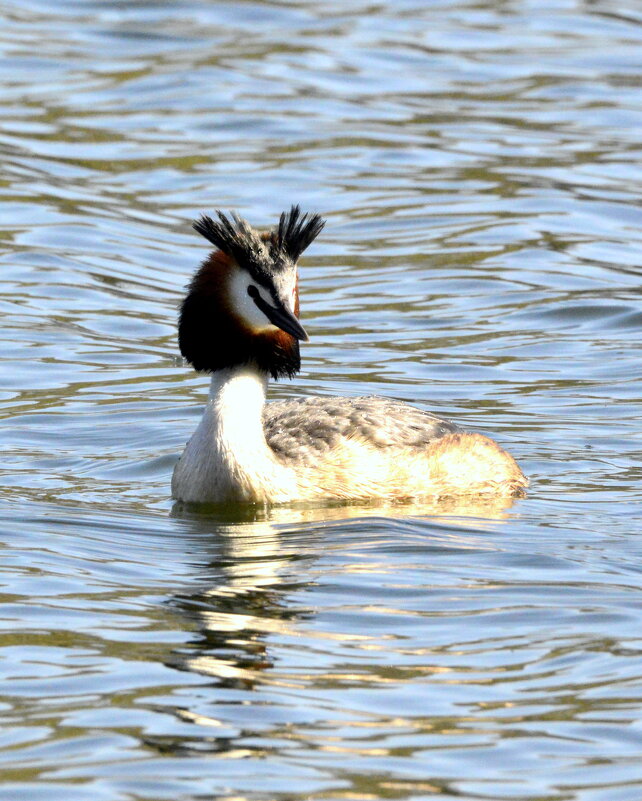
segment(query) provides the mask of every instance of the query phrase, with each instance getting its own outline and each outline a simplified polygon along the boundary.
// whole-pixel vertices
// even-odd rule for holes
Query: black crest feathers
[[[268,254],[266,247],[259,233],[253,229],[247,222],[235,213],[232,213],[232,221],[221,211],[217,210],[218,222],[208,216],[204,215],[193,223],[193,228],[223,252],[231,256],[240,264],[259,262],[265,261]]]
[[[296,262],[301,254],[319,234],[326,223],[318,214],[301,214],[299,205],[293,205],[289,212],[282,212],[277,228],[266,235],[262,235],[250,226],[245,220],[235,213],[231,213],[231,219],[217,209],[218,222],[205,214],[193,223],[194,229],[223,252],[234,258],[237,263],[246,267],[258,276],[280,271],[289,263]]]
[[[302,253],[320,233],[326,222],[317,214],[301,214],[299,205],[293,205],[289,211],[281,214],[278,226],[273,236],[275,246],[286,253],[295,262]]]

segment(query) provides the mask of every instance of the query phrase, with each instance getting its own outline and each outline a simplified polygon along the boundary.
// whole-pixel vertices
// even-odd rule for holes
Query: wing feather
[[[430,443],[448,434],[462,431],[458,426],[435,415],[402,402],[378,397],[337,398],[321,396],[268,403],[264,410],[264,427],[268,444],[279,458],[304,463],[314,463],[332,450],[341,446],[342,439],[359,439],[381,449],[410,448],[423,449]]]

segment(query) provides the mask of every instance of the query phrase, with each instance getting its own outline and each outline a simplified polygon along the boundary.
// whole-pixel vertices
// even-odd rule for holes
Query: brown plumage
[[[197,371],[210,372],[240,364],[255,363],[275,379],[282,376],[292,377],[300,368],[300,353],[298,340],[282,330],[264,332],[252,330],[237,312],[226,289],[231,276],[238,268],[232,257],[220,251],[214,251],[204,262],[191,281],[188,293],[182,304],[179,322],[179,346],[182,354]]]

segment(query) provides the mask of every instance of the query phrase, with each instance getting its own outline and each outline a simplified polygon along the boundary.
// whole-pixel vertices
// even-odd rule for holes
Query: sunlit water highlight
[[[0,29],[0,114],[3,347],[0,356],[3,468],[1,500],[0,800],[335,799],[431,798],[638,801],[642,794],[642,662],[640,390],[640,124],[641,24],[634,3],[422,3],[195,2],[61,3],[38,0],[3,5]],[[302,261],[302,315],[311,337],[299,380],[274,386],[272,396],[379,393],[407,400],[493,435],[512,451],[532,480],[529,495],[509,508],[485,505],[186,511],[172,505],[168,488],[173,463],[199,417],[207,386],[177,359],[174,325],[182,287],[207,250],[188,227],[192,217],[213,207],[236,208],[256,224],[270,224],[292,201],[328,216],[327,230]]]

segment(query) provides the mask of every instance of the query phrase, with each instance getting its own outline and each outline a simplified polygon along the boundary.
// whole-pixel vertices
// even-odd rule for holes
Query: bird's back
[[[264,429],[267,442],[278,462],[290,468],[298,477],[300,497],[369,498],[376,497],[393,499],[427,495],[443,497],[464,494],[518,495],[527,483],[514,459],[492,440],[480,434],[466,432],[453,423],[405,403],[378,397],[311,397],[266,404],[263,413]]]
[[[459,427],[430,413],[402,402],[373,396],[351,398],[319,396],[267,403],[263,413],[266,440],[278,458],[284,461],[305,464],[317,463],[330,452],[341,447],[346,440],[358,440],[378,449],[424,449],[431,443],[447,434],[462,431]]]

